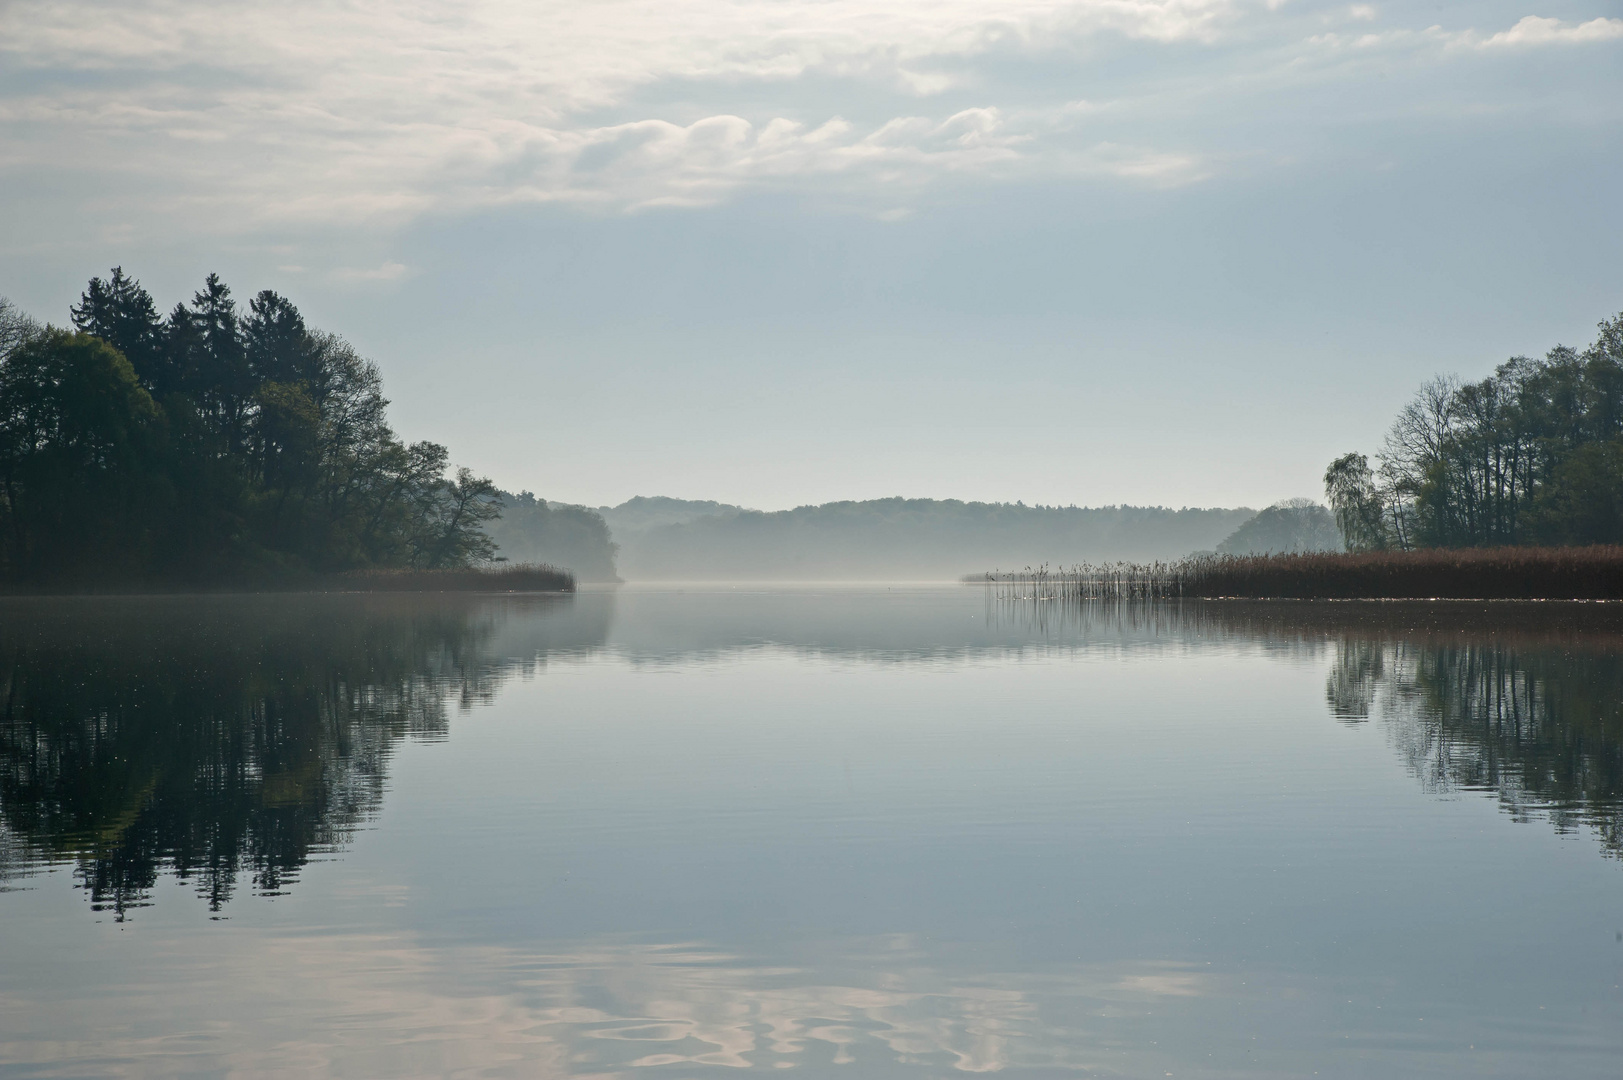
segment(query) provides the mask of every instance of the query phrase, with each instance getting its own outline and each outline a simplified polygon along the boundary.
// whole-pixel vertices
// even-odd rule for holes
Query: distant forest
[[[1343,542],[1334,518],[1324,506],[1304,498],[1294,498],[1281,501],[1265,509],[1243,524],[1216,546],[1216,553],[1222,555],[1241,555],[1323,551],[1338,552],[1343,550]]]
[[[613,583],[620,581],[616,566],[617,544],[612,541],[609,527],[600,513],[586,507],[542,500],[529,491],[513,494],[499,490],[497,494],[503,505],[502,515],[489,523],[488,530],[501,557],[517,562],[546,563],[567,568],[582,582]]]
[[[1179,509],[1119,506],[1090,508],[891,498],[831,503],[773,512],[671,499],[640,499],[600,510],[620,546],[620,571],[629,579],[702,580],[945,580],[992,567],[1014,568],[1054,560],[1176,559],[1196,550],[1210,550],[1257,514],[1251,509]]]
[[[1372,468],[1366,455],[1354,452],[1335,459],[1325,474],[1326,492],[1349,551],[1441,547],[1613,544],[1623,542],[1623,313],[1601,323],[1598,339],[1582,351],[1559,345],[1540,359],[1513,357],[1482,382],[1464,383],[1446,376],[1427,383],[1394,421]]]
[[[292,302],[268,289],[254,295],[243,312],[220,277],[211,274],[189,304],[177,304],[165,318],[140,284],[115,267],[108,279],[93,279],[70,315],[75,330],[41,326],[0,300],[0,581],[34,588],[264,582],[365,567],[445,568],[489,561],[496,549],[485,527],[501,510],[494,484],[461,468],[447,478],[447,448],[431,441],[404,443],[389,426],[379,369],[338,336],[309,328]]]

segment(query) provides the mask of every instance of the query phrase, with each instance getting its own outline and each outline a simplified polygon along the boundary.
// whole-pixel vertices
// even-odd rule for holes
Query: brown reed
[[[1250,598],[1256,599],[1623,599],[1623,546],[1451,549],[1357,553],[1287,553],[1245,556],[1197,556],[1172,563],[1080,565],[1052,570],[1046,565],[1015,572],[996,571],[966,579],[990,584],[1001,599],[1057,600],[1072,599]]]
[[[1183,595],[1209,597],[1350,599],[1354,598],[1523,599],[1623,599],[1623,546],[1598,545],[1586,547],[1514,547],[1350,553],[1301,553],[1192,559],[1183,566]]]
[[[387,591],[416,592],[457,591],[470,592],[574,592],[577,584],[571,572],[546,564],[512,564],[501,566],[431,570],[409,569],[372,569],[339,574],[331,581],[339,590],[364,592]]]

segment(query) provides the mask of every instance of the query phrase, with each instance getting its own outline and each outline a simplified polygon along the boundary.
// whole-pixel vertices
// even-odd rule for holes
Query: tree
[[[422,531],[414,542],[413,564],[421,568],[434,569],[492,561],[495,557],[495,545],[483,528],[484,524],[500,515],[502,503],[491,480],[474,476],[468,468],[457,469],[455,480],[441,482],[426,493]]]
[[[250,313],[241,323],[248,369],[253,379],[289,384],[312,381],[313,343],[301,315],[292,303],[271,290],[263,290],[249,301]]]
[[[92,279],[72,314],[82,332],[42,331],[7,302],[0,304],[0,575],[24,583],[73,578],[204,582],[237,581],[374,566],[455,566],[491,559],[495,550],[483,527],[499,513],[500,503],[489,482],[462,471],[446,482],[447,448],[432,442],[404,444],[389,427],[379,369],[338,336],[310,330],[292,302],[269,290],[256,293],[241,319],[226,283],[211,273],[189,305],[176,305],[165,322],[140,284],[115,267],[108,280]],[[145,358],[139,366],[115,347],[120,341]]]
[[[57,578],[80,570],[104,576],[140,569],[150,552],[152,513],[159,509],[148,492],[161,425],[161,414],[121,353],[92,335],[48,329],[11,352],[0,366],[0,499],[7,529],[7,570],[37,579]]]
[[[1614,543],[1623,537],[1623,439],[1584,444],[1556,466],[1538,493],[1532,512],[1534,537],[1542,542],[1557,544],[1579,544]]]
[[[1331,463],[1324,475],[1326,497],[1347,551],[1381,550],[1389,545],[1381,498],[1366,456],[1353,452],[1341,456]]]
[[[257,387],[254,400],[253,437],[258,477],[267,488],[281,493],[284,498],[294,487],[307,488],[315,478],[319,442],[320,414],[304,385],[264,381]]]
[[[1444,448],[1455,426],[1454,396],[1458,388],[1458,380],[1450,376],[1440,376],[1424,384],[1414,399],[1401,411],[1386,436],[1380,456],[1382,476],[1389,493],[1393,537],[1399,547],[1411,547],[1418,543],[1424,529],[1420,511],[1420,496],[1423,489],[1435,490],[1427,486],[1447,482],[1437,476],[1435,467],[1442,459]],[[1430,532],[1434,536],[1440,530],[1433,521]]]
[[[0,363],[14,351],[41,333],[42,329],[37,322],[19,309],[8,299],[0,296]]]
[[[255,384],[240,330],[237,311],[230,289],[212,272],[205,280],[204,288],[194,295],[189,321],[195,331],[193,376],[197,400],[224,440],[227,452],[235,452],[243,445],[248,411]]]
[[[70,309],[71,320],[78,330],[102,339],[121,352],[130,363],[138,379],[152,393],[160,396],[176,389],[174,376],[164,344],[162,324],[153,298],[136,280],[125,276],[121,267],[113,267],[107,280],[92,277],[78,304]]]
[[[1478,546],[1533,543],[1623,543],[1623,370],[1623,314],[1601,323],[1599,338],[1584,351],[1558,345],[1540,359],[1519,356],[1502,363],[1488,379],[1465,385],[1451,378],[1431,380],[1401,412],[1387,435],[1378,476],[1372,477],[1359,454],[1337,459],[1326,474],[1327,490],[1350,545],[1367,546],[1374,542],[1372,502],[1381,502],[1386,539],[1398,546]]]

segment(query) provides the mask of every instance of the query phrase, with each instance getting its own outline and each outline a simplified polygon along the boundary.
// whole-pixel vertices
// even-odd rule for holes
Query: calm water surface
[[[1618,1077],[1623,1065],[1623,615],[1604,605],[1100,605],[995,602],[973,587],[635,589],[542,597],[250,597],[0,601],[0,1076],[711,1077],[785,1068],[854,1079],[996,1071],[1110,1077]]]

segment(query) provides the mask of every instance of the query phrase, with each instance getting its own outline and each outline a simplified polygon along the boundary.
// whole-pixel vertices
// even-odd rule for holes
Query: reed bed
[[[1183,595],[1181,573],[1187,561],[1174,563],[1157,562],[1144,564],[1120,562],[1095,565],[1084,563],[1050,569],[1048,565],[1009,572],[998,570],[970,577],[965,580],[988,583],[997,599],[1046,601],[1051,600],[1095,600],[1162,599]]]
[[[432,592],[449,591],[472,592],[574,592],[577,585],[571,572],[546,564],[513,564],[505,566],[433,570],[395,569],[375,569],[345,573],[334,578],[334,585],[345,591],[378,592]]]
[[[1200,556],[1172,563],[1081,565],[1050,570],[1047,565],[1015,572],[996,571],[966,579],[988,583],[999,599],[1054,600],[1204,598],[1287,599],[1499,599],[1600,600],[1623,599],[1623,545],[1551,548],[1438,549],[1361,553],[1290,553],[1249,556]]]
[[[1623,599],[1623,545],[1551,548],[1438,549],[1347,554],[1305,553],[1194,559],[1185,563],[1182,595],[1210,597],[1352,599]]]

